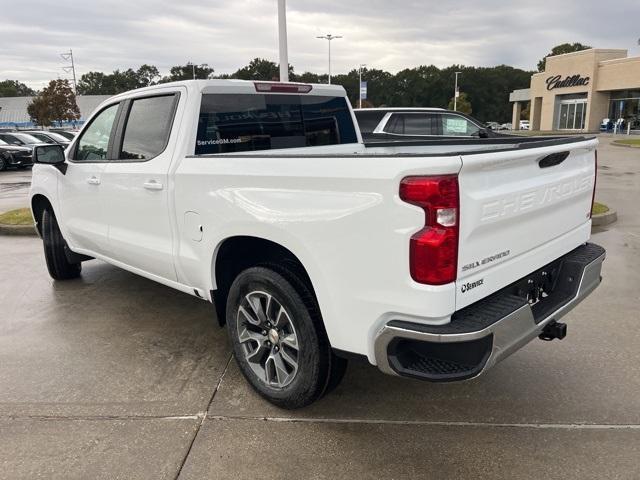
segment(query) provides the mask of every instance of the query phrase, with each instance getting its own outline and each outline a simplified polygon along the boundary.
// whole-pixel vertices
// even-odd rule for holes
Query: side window
[[[105,160],[107,157],[108,146],[111,133],[114,127],[114,123],[118,109],[119,104],[115,104],[108,107],[96,116],[88,127],[82,134],[78,141],[76,153],[74,159],[78,161],[96,161]]]
[[[150,97],[133,100],[129,112],[124,132],[121,151],[118,158],[122,160],[148,160],[160,154],[166,147],[173,122],[174,106],[176,99],[176,94],[162,96]]]
[[[378,125],[384,116],[384,111],[363,111],[361,110],[356,112],[356,116],[358,123],[360,129],[362,133],[372,133]]]
[[[221,94],[203,94],[197,132],[195,155],[291,148],[352,143],[358,142],[355,128],[348,105],[343,97],[310,96],[306,97],[298,95],[246,94],[233,95]]]
[[[431,127],[431,120],[429,116],[422,114],[407,114],[405,117],[405,135],[433,135]]]
[[[385,133],[399,134],[401,135],[405,133],[404,122],[404,115],[398,114],[392,114],[388,120],[383,130]]]
[[[384,130],[390,133],[419,136],[428,136],[441,135],[440,120],[437,115],[425,113],[398,113],[392,115]]]
[[[444,114],[441,116],[443,135],[451,136],[474,136],[479,134],[479,127],[474,124],[464,117],[452,114]]]

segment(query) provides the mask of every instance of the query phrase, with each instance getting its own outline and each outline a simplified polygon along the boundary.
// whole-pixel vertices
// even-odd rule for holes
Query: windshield
[[[47,132],[47,135],[57,141],[68,143],[69,141],[69,139],[62,135],[55,132]]]
[[[36,138],[31,135],[22,133],[19,133],[15,134],[10,134],[19,139],[23,142],[27,144],[33,144],[42,143],[42,141]]]

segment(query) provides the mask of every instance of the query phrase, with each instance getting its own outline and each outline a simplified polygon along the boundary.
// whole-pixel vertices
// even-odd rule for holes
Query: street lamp
[[[192,68],[192,76],[194,81],[196,78],[196,67],[205,68],[209,67],[207,66],[209,65],[205,63],[197,65],[189,61],[187,64],[187,66],[191,66]]]
[[[362,71],[365,66],[366,68],[366,64],[360,64],[359,67],[359,107],[361,110],[362,106]]]
[[[329,48],[328,49],[328,57],[329,61],[328,72],[328,83],[331,84],[331,41],[335,39],[339,39],[344,37],[330,34],[326,34],[328,35],[321,36],[315,37],[319,39],[324,39],[328,41]]]
[[[456,71],[455,74],[455,78],[454,97],[454,111],[457,111],[457,99],[459,94],[458,91],[458,76],[463,72]]]

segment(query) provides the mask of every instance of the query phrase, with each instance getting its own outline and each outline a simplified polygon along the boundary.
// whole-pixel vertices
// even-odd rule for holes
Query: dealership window
[[[357,142],[357,137],[349,108],[345,98],[341,97],[259,94],[226,95],[222,94],[203,94],[196,140],[195,154],[204,154],[225,153],[342,144]]]
[[[610,121],[614,124],[618,124],[620,128],[627,128],[629,125],[632,130],[640,130],[640,90],[625,90],[612,92],[610,96],[609,117]]]

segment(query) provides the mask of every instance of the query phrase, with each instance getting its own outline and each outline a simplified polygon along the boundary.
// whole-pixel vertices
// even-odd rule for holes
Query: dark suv
[[[479,121],[467,115],[460,112],[435,108],[370,108],[354,110],[364,142],[408,140],[466,139],[497,137],[502,135],[494,132],[491,128]]]

